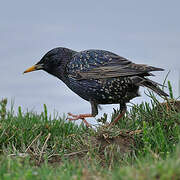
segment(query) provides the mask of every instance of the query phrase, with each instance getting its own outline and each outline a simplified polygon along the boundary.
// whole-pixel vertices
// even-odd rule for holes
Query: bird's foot
[[[71,113],[68,113],[68,115],[74,117],[72,118],[67,118],[70,120],[74,120],[83,119],[89,117],[93,117],[92,114],[83,114],[75,115]]]
[[[88,117],[93,117],[92,114],[83,114],[75,115],[71,113],[69,113],[67,114],[73,118],[66,118],[71,121],[75,120],[79,120],[80,119],[84,122],[87,127],[91,127],[91,125],[84,119]]]

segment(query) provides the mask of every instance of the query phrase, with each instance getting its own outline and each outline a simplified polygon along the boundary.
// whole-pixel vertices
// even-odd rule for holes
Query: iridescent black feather
[[[139,95],[138,91],[140,86],[148,87],[149,88],[161,96],[169,96],[159,88],[158,83],[148,79],[147,76],[151,76],[151,71],[163,71],[163,69],[145,65],[141,64],[137,64],[133,63],[127,59],[105,50],[89,50],[78,52],[65,48],[60,47],[51,50],[36,64],[43,64],[43,70],[44,70],[60,79],[73,91],[81,97],[91,103],[92,111],[92,115],[94,116],[98,114],[98,110],[97,108],[99,104],[120,104],[121,110],[125,108],[127,102]]]

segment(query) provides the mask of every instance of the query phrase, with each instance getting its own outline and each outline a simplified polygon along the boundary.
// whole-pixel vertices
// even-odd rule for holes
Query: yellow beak
[[[39,70],[43,68],[42,64],[36,64],[38,65],[34,65],[23,72],[24,73],[26,73],[34,71]]]

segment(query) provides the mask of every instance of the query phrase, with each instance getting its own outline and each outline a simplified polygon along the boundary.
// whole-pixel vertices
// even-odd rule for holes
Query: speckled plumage
[[[91,71],[100,67],[107,67],[111,63],[112,68],[115,62],[113,58],[114,54],[107,51],[97,50],[89,50],[87,51],[83,51],[75,54],[72,59],[67,65],[67,72],[70,83],[68,86],[75,92],[84,99],[88,101],[92,101],[96,103],[97,104],[115,104],[120,103],[127,102],[134,97],[138,96],[137,89],[138,91],[138,87],[133,85],[130,78],[126,77],[120,77],[122,76],[116,77],[108,77],[96,75],[84,77],[84,73],[85,75],[87,74]],[[137,92],[128,95],[127,90],[130,89],[135,91]],[[121,61],[127,61],[126,59],[122,58],[121,57]]]
[[[82,98],[90,102],[92,109],[92,115],[95,116],[99,113],[97,107],[100,104],[120,104],[121,110],[126,109],[126,103],[135,97],[139,96],[138,91],[140,86],[147,87],[154,91],[160,95],[165,96],[169,96],[159,88],[157,83],[150,80],[146,77],[153,75],[148,72],[155,71],[162,71],[163,69],[145,65],[133,63],[127,59],[115,54],[108,51],[102,50],[87,50],[79,52],[74,51],[66,48],[59,47],[51,50],[35,65],[41,65],[41,69],[42,69],[55,76],[62,80],[68,87]]]

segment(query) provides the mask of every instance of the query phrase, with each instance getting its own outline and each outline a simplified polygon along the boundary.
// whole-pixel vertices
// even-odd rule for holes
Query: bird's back
[[[68,86],[76,93],[83,98],[87,100],[93,99],[100,104],[107,104],[120,103],[120,101],[127,102],[131,99],[139,95],[138,92],[139,86],[145,86],[148,84],[149,88],[151,88],[152,83],[149,83],[148,79],[143,78],[146,76],[150,76],[150,71],[154,71],[163,70],[163,69],[145,65],[141,65],[133,63],[127,59],[117,55],[108,51],[100,50],[85,50],[87,51],[82,51],[74,54],[71,60],[67,66],[67,73],[69,78],[69,82]],[[155,88],[152,90],[160,89],[157,87],[156,89],[156,84],[154,84]]]

